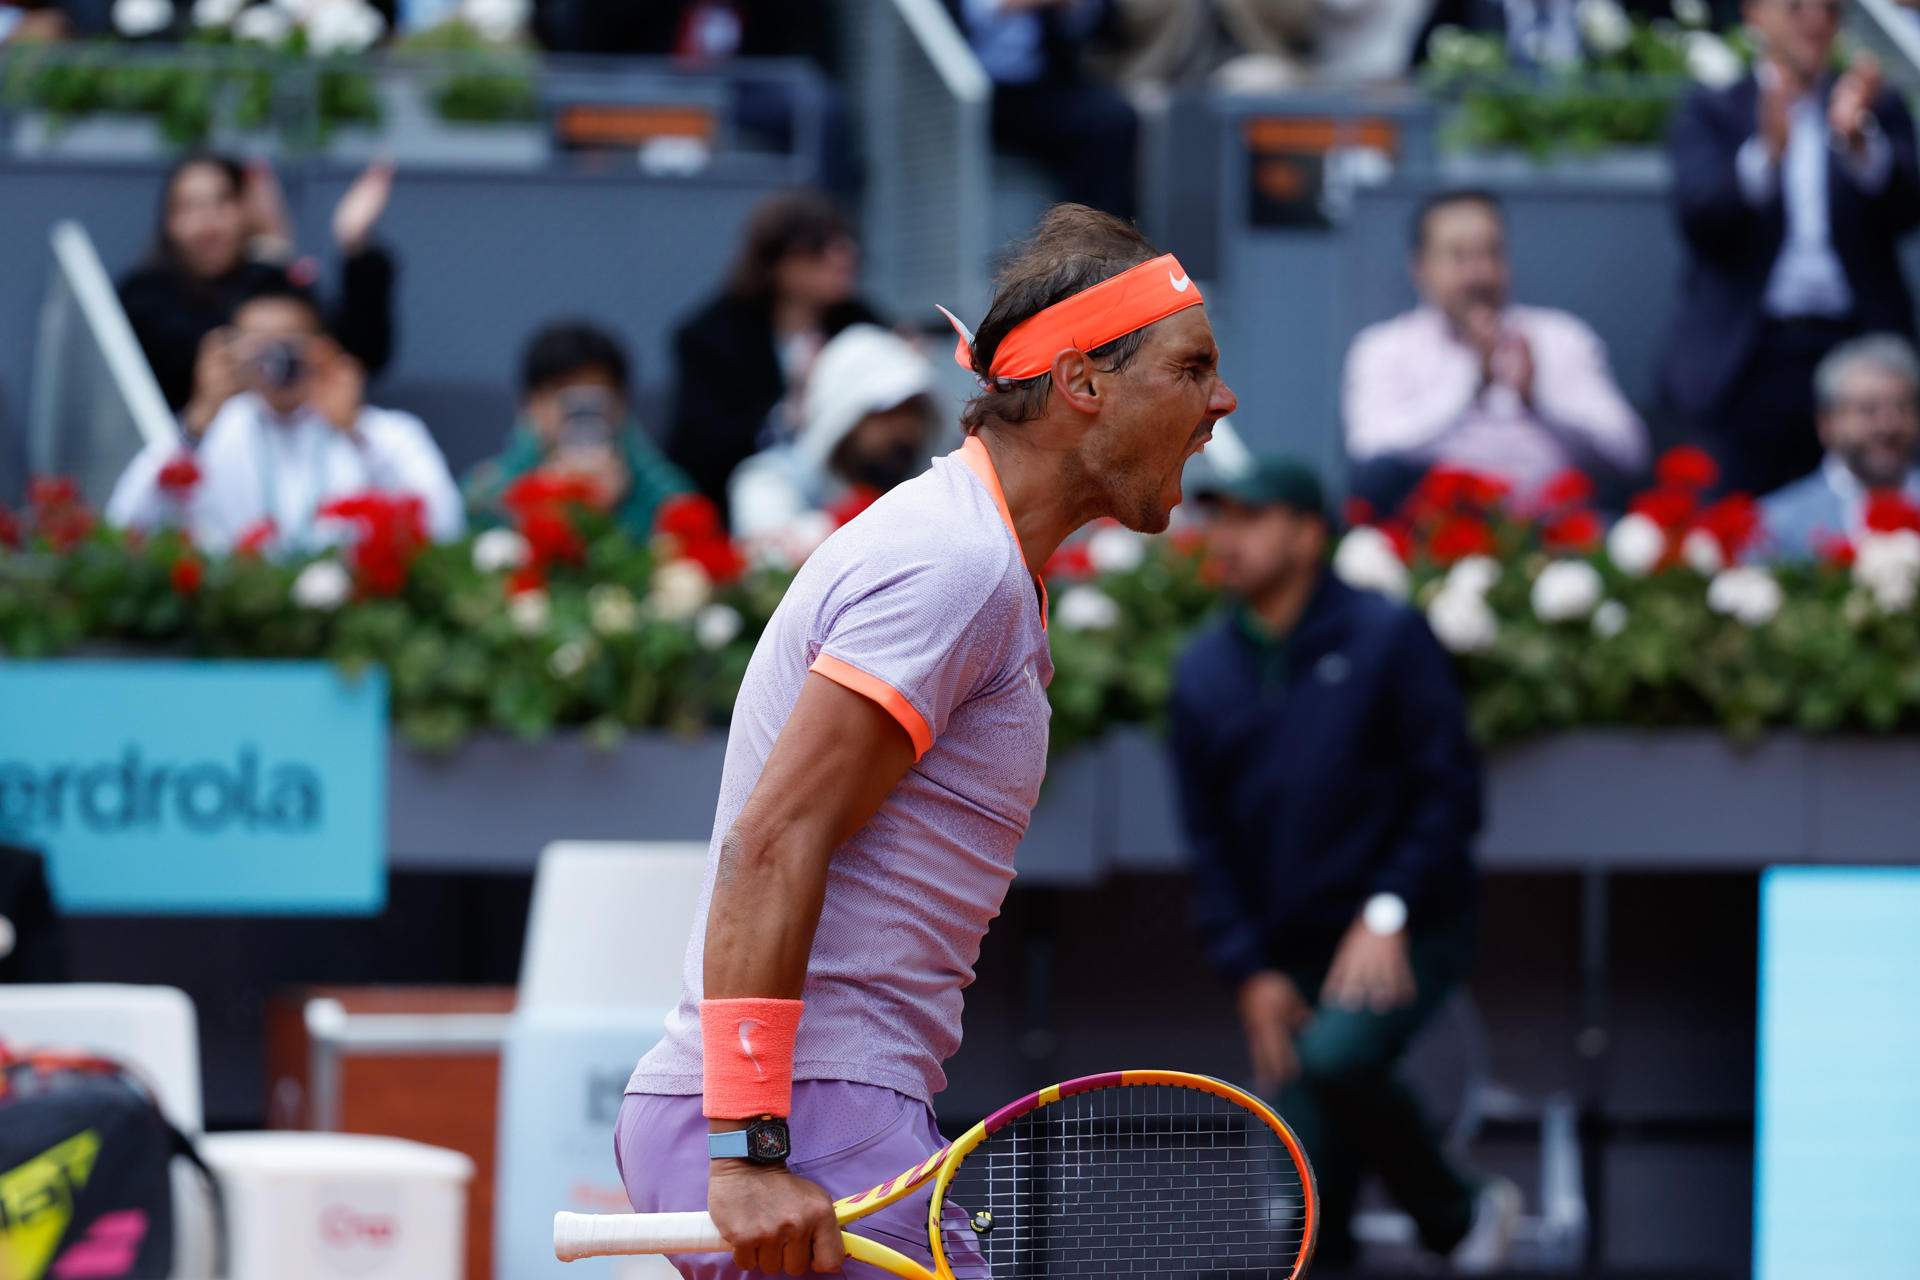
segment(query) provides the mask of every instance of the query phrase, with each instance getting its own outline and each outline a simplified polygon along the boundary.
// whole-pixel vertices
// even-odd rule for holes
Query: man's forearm
[[[704,952],[704,994],[707,999],[750,997],[797,999],[802,995],[809,956],[822,908],[830,850],[809,849],[809,832],[789,831],[770,837],[736,825],[723,840],[715,886],[710,905]]]

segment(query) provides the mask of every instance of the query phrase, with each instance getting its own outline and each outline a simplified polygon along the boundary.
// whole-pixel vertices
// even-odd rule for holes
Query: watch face
[[[788,1126],[782,1121],[760,1121],[748,1129],[749,1160],[762,1163],[774,1163],[785,1160],[789,1153],[790,1142]]]

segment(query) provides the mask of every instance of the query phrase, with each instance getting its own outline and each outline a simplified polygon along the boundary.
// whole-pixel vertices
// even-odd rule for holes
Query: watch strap
[[[736,1130],[709,1133],[708,1137],[709,1159],[747,1159],[750,1152],[748,1134],[746,1128]]]

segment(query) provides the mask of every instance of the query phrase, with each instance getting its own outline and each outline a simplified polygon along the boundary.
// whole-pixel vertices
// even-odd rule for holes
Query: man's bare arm
[[[867,823],[913,763],[913,746],[904,728],[877,703],[818,674],[810,674],[751,795],[722,843],[719,869],[709,911],[704,956],[704,996],[709,999],[741,997],[799,998],[823,900],[828,865],[833,853]]]

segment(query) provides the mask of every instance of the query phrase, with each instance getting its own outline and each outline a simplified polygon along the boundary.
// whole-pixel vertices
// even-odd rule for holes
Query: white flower
[[[324,559],[311,563],[298,574],[291,587],[290,594],[294,603],[304,609],[331,611],[345,602],[351,592],[352,582],[349,572],[338,560]]]
[[[1089,560],[1096,572],[1103,574],[1128,572],[1138,568],[1146,557],[1145,537],[1119,525],[1100,528],[1089,539],[1087,548]]]
[[[585,639],[573,639],[557,647],[549,659],[549,668],[555,676],[563,680],[570,680],[578,676],[585,668],[594,653],[593,645]]]
[[[111,10],[111,19],[116,30],[128,38],[136,39],[154,34],[167,28],[174,20],[174,9],[171,0],[115,0]]]
[[[1594,612],[1592,623],[1593,629],[1600,637],[1610,639],[1624,631],[1629,621],[1629,613],[1627,608],[1621,601],[1609,599],[1601,603]]]
[[[508,600],[507,613],[510,621],[517,632],[528,636],[538,635],[546,630],[551,616],[550,600],[545,590],[535,589],[516,593]]]
[[[697,643],[704,649],[712,651],[724,648],[740,635],[744,625],[740,613],[725,603],[715,603],[702,608],[694,618],[694,632]]]
[[[1567,559],[1551,563],[1541,570],[1531,589],[1531,604],[1534,612],[1541,621],[1549,623],[1569,622],[1591,614],[1604,596],[1604,585],[1598,570],[1587,561]]]
[[[1582,37],[1587,47],[1597,54],[1611,55],[1625,48],[1632,38],[1632,23],[1617,0],[1580,0],[1576,10],[1576,16]]]
[[[196,27],[207,28],[224,27],[232,23],[244,4],[246,0],[195,0],[191,12],[191,20]]]
[[[647,606],[655,616],[668,621],[686,621],[692,619],[711,600],[712,586],[710,578],[700,565],[690,560],[672,560],[655,570]]]
[[[1082,584],[1068,589],[1053,607],[1054,620],[1066,631],[1098,631],[1110,629],[1118,624],[1121,617],[1119,606],[1108,596],[1096,587]]]
[[[1711,11],[1707,0],[1672,0],[1671,9],[1674,17],[1684,26],[1695,28],[1705,27],[1711,21]]]
[[[1470,653],[1484,651],[1492,646],[1498,634],[1498,622],[1484,596],[1478,593],[1444,584],[1430,602],[1427,609],[1428,619],[1435,635],[1446,648],[1455,653]]]
[[[1769,622],[1779,612],[1783,596],[1779,584],[1769,571],[1757,566],[1742,566],[1725,570],[1716,575],[1708,585],[1707,604],[1714,612],[1735,617],[1746,626],[1757,627]]]
[[[1644,515],[1632,512],[1618,520],[1609,532],[1606,541],[1606,551],[1614,566],[1631,577],[1644,577],[1654,569],[1666,551],[1667,537],[1658,524]]]
[[[1397,599],[1405,599],[1409,590],[1408,573],[1390,538],[1376,527],[1361,525],[1352,529],[1341,539],[1333,560],[1333,570],[1342,581],[1355,588],[1376,591]]]
[[[304,21],[310,48],[315,55],[323,57],[336,54],[357,54],[366,50],[385,33],[385,18],[363,0],[318,0]]]
[[[292,22],[303,22],[319,0],[269,0],[270,5],[278,10]]]
[[[497,573],[518,568],[526,564],[531,554],[531,547],[522,535],[512,529],[496,528],[484,531],[475,538],[472,548],[472,562],[476,570],[483,573]]]
[[[1734,84],[1744,76],[1745,70],[1740,58],[1727,43],[1715,34],[1705,31],[1689,31],[1686,35],[1685,55],[1688,72],[1696,81],[1710,88],[1723,88]]]
[[[1703,576],[1711,577],[1725,567],[1725,561],[1719,541],[1711,534],[1700,528],[1688,533],[1681,545],[1681,558],[1692,568]]]
[[[1446,587],[1470,591],[1484,596],[1499,579],[1501,572],[1500,564],[1492,558],[1484,555],[1470,555],[1456,562],[1448,572],[1445,583]]]
[[[1852,572],[1853,580],[1869,592],[1880,609],[1888,613],[1901,612],[1911,608],[1920,592],[1920,533],[1904,529],[1888,533],[1868,532],[1858,540]]]
[[[232,28],[234,36],[241,41],[271,46],[281,44],[291,33],[293,22],[283,10],[269,5],[257,5],[243,10],[234,21]]]
[[[590,624],[595,631],[604,636],[613,636],[631,633],[638,626],[640,609],[631,592],[617,584],[598,584],[588,591],[588,614]]]
[[[513,40],[524,31],[530,15],[529,0],[463,0],[458,15],[490,42],[503,43]]]

